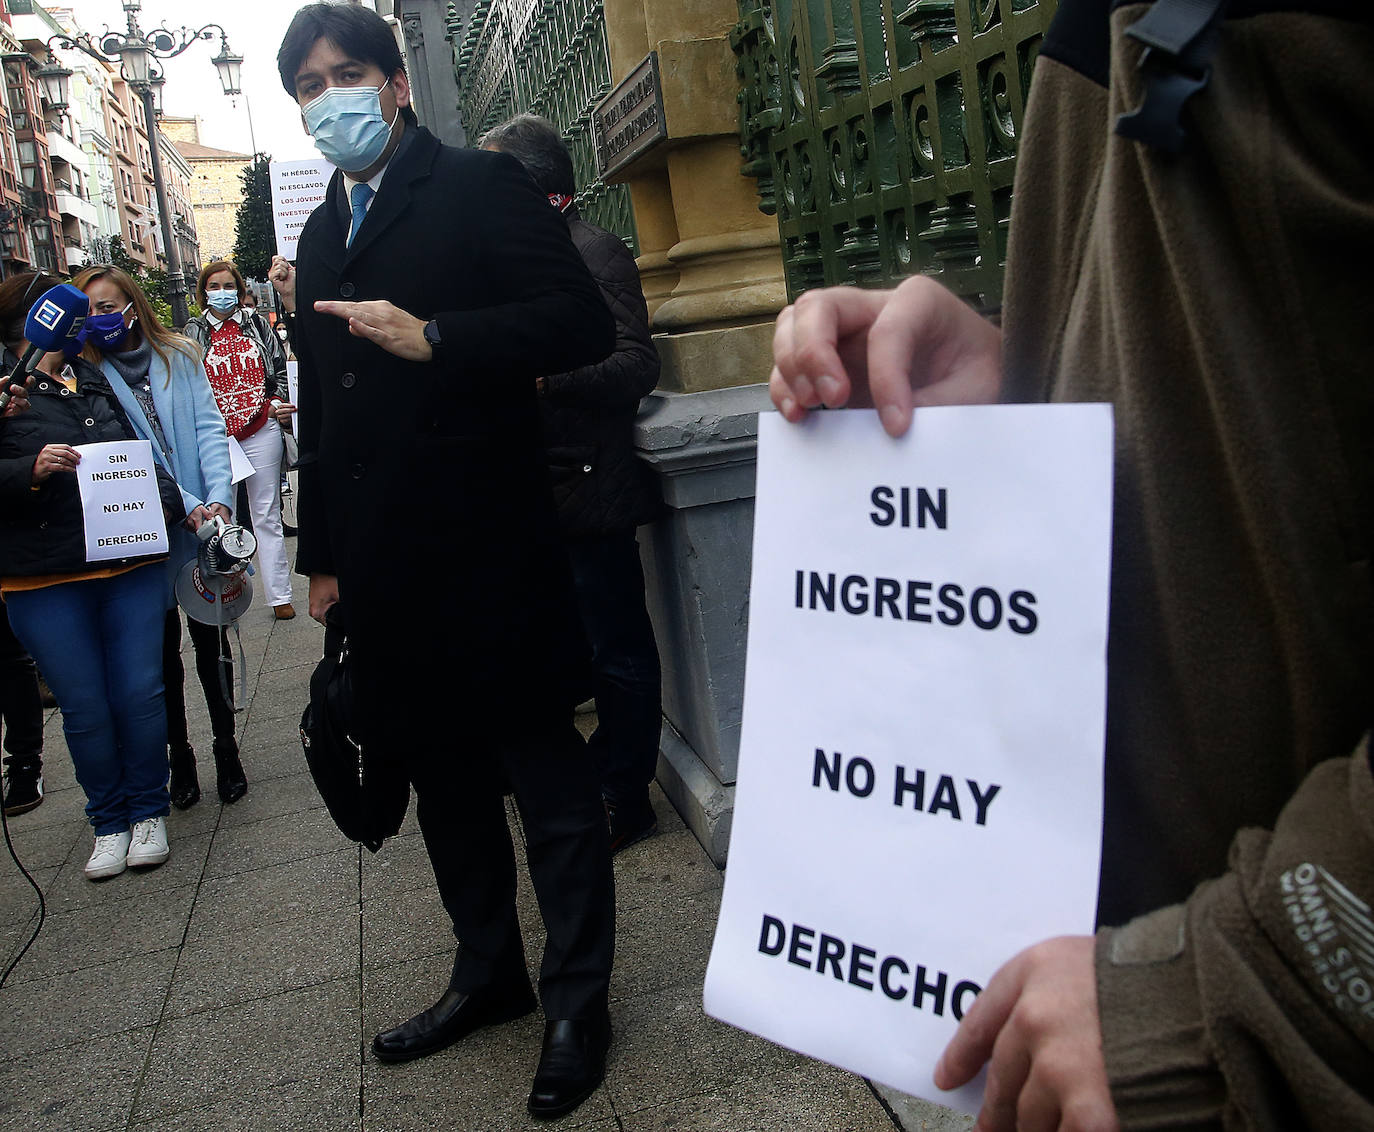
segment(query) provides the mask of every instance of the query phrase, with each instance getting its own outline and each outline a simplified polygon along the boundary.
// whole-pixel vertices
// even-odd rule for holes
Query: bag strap
[[[1229,0],[1157,0],[1144,15],[1126,28],[1124,34],[1146,45],[1138,65],[1145,82],[1144,98],[1139,108],[1118,117],[1114,132],[1173,155],[1182,151],[1187,135],[1181,119],[1185,103],[1208,85],[1211,73],[1210,60],[1215,47],[1216,33]]]

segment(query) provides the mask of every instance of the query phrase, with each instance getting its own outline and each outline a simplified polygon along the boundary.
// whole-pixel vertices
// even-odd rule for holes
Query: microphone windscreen
[[[90,303],[87,295],[72,284],[60,284],[49,289],[33,305],[26,320],[24,335],[28,342],[46,352],[60,349],[66,341],[77,337],[89,312]]]

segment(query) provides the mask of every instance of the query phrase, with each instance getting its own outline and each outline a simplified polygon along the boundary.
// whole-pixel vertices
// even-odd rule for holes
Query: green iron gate
[[[999,305],[1017,143],[1034,57],[1057,0],[739,0],[740,20],[730,37],[738,58],[741,140],[745,174],[758,178],[761,210],[778,217],[789,295],[835,283],[883,284],[917,272],[941,276],[952,290],[987,308]]]
[[[628,191],[624,185],[607,185],[598,178],[591,122],[591,108],[611,90],[611,75],[601,0],[477,0],[465,27],[450,5],[448,27],[453,44],[460,113],[470,142],[475,144],[482,134],[517,113],[529,111],[547,117],[559,127],[571,152],[579,191],[575,200],[584,218],[617,233],[636,251],[633,216]]]

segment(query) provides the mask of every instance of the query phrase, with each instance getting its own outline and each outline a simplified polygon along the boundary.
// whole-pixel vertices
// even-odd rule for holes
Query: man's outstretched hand
[[[354,302],[323,300],[314,303],[314,310],[346,319],[351,334],[371,341],[393,355],[409,361],[429,361],[433,355],[433,349],[423,333],[425,322],[385,300]]]

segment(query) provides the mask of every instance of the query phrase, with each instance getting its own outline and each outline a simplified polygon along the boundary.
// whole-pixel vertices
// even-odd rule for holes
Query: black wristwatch
[[[443,348],[443,344],[440,331],[437,320],[430,320],[423,326],[423,335],[425,339],[436,353]]]

